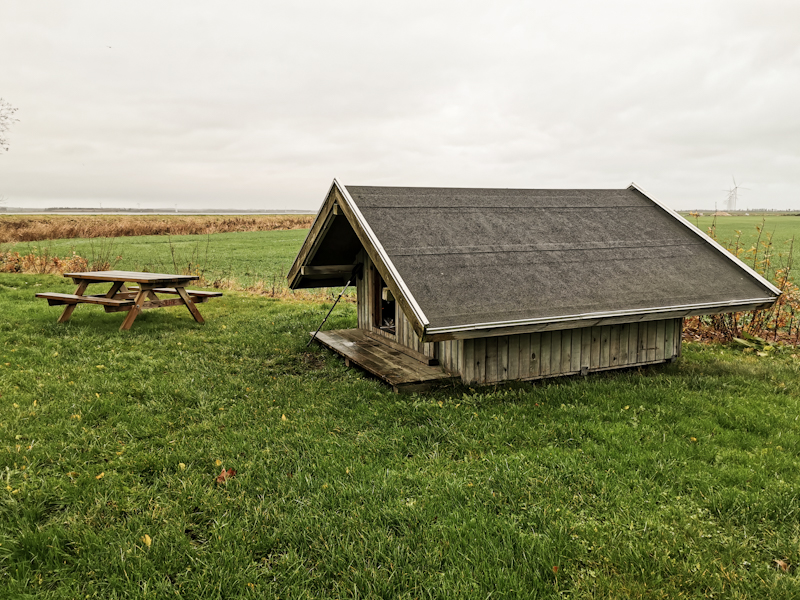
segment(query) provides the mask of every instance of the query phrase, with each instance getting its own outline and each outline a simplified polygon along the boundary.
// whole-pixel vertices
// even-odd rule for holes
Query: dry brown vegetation
[[[222,216],[106,215],[60,215],[8,216],[0,217],[0,243],[13,242],[28,242],[55,239],[138,236],[147,235],[189,235],[234,232],[282,230],[309,228],[313,219],[313,215],[268,215]]]

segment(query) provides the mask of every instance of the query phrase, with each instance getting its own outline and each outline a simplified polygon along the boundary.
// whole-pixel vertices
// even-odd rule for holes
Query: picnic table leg
[[[146,296],[149,290],[145,289],[144,283],[142,284],[134,300],[134,304],[130,309],[119,330],[129,330],[137,316],[141,311]]]
[[[126,288],[123,282],[115,282],[109,291],[106,295],[107,298],[113,298],[119,291],[125,292]]]
[[[184,287],[180,287],[176,286],[175,288],[178,293],[190,312],[194,318],[196,322],[204,324],[204,320],[196,306],[187,293]]]
[[[77,303],[73,304],[68,304],[65,308],[62,314],[57,322],[60,323],[66,322],[69,320],[77,305]],[[75,295],[83,295],[89,285],[89,281],[84,280],[79,283],[78,287],[75,292]]]

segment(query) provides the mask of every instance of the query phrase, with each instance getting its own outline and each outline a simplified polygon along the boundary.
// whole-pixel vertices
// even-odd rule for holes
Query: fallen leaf
[[[281,419],[283,421],[288,421],[288,419],[285,414],[282,414]]]
[[[222,461],[218,459],[215,462],[216,466],[220,466],[222,465]]]
[[[149,548],[152,544],[152,540],[150,536],[146,534],[141,538],[141,539],[144,544]]]
[[[105,472],[101,472],[100,474],[96,476],[97,481],[98,480],[103,478],[105,474],[103,473]]]
[[[181,470],[185,470],[186,468],[186,467],[185,463],[181,463],[183,462],[179,463],[179,467]]]
[[[775,559],[773,562],[777,565],[775,567],[780,569],[784,572],[788,572],[790,568],[790,564],[783,560],[779,559]]]
[[[236,476],[236,470],[232,469],[225,470],[224,466],[220,474],[216,479],[216,483],[219,484],[226,483],[228,479],[232,478]]]

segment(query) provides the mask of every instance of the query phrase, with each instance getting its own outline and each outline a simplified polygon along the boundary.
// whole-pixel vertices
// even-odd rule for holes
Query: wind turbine
[[[733,183],[733,187],[728,191],[728,195],[726,201],[727,207],[727,211],[730,212],[736,211],[736,207],[738,199],[738,191],[741,189],[749,189],[738,185],[735,180],[735,177],[732,176]]]

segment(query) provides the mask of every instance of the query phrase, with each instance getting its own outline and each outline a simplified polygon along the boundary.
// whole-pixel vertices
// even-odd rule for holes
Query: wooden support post
[[[60,323],[66,322],[69,320],[77,305],[78,304],[68,304],[65,308],[62,314],[57,322]],[[86,290],[90,281],[84,280],[79,283],[74,295],[82,296]]]
[[[136,318],[141,311],[147,292],[143,283],[134,299],[134,304],[130,309],[125,319],[120,327],[121,331],[130,329]]]
[[[204,320],[194,303],[188,295],[184,287],[180,287],[176,286],[176,290],[179,294],[187,308],[194,318],[197,323],[204,324]]]

